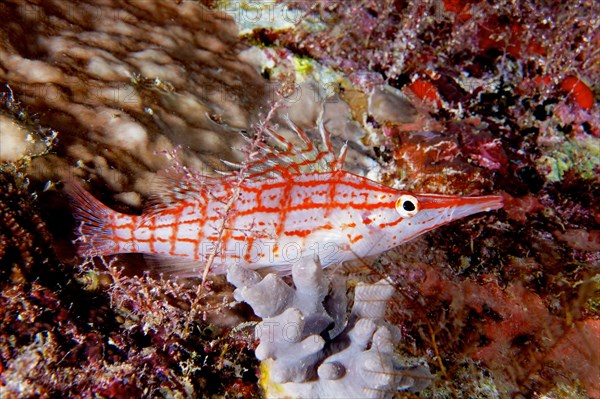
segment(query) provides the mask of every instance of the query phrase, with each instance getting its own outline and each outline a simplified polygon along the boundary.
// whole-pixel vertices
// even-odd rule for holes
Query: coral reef
[[[262,280],[258,273],[235,266],[229,267],[227,279],[238,288],[234,292],[235,300],[247,302],[262,320],[255,328],[255,335],[260,342],[256,349],[257,358],[263,362],[261,378],[267,397],[330,398],[344,397],[377,398],[391,397],[398,391],[417,392],[427,387],[431,378],[428,367],[417,362],[409,367],[405,358],[401,360],[394,350],[395,346],[401,338],[397,328],[385,322],[387,304],[395,290],[385,279],[373,284],[360,284],[356,286],[352,309],[346,317],[346,285],[342,282],[331,283],[317,261],[309,260],[295,264],[292,270],[294,289],[288,285],[280,278],[271,273]]]
[[[386,391],[366,392],[365,396],[474,397],[600,397],[598,354],[600,306],[600,193],[598,85],[599,2],[580,0],[565,2],[404,1],[224,2],[119,1],[80,2],[9,0],[0,4],[0,162],[0,395],[8,397],[258,397],[257,379],[274,394],[280,388],[310,395],[325,395],[341,381],[358,390],[365,388],[352,357],[371,356],[373,347],[382,347],[376,370],[394,370],[393,376],[378,374]],[[67,174],[87,179],[92,194],[119,211],[136,212],[150,193],[155,172],[166,168],[175,149],[183,165],[209,172],[220,159],[240,161],[238,130],[251,130],[273,101],[285,104],[280,110],[309,132],[320,111],[337,144],[348,141],[348,168],[396,187],[425,192],[473,194],[504,191],[505,210],[441,228],[381,258],[339,268],[351,285],[361,280],[358,291],[376,289],[387,302],[387,319],[346,316],[348,301],[341,281],[303,283],[301,272],[295,290],[278,279],[238,281],[237,300],[247,298],[262,319],[263,331],[278,339],[285,333],[263,323],[286,319],[304,327],[297,341],[260,341],[261,365],[254,357],[255,339],[248,330],[254,319],[248,308],[226,306],[231,287],[216,279],[199,292],[194,283],[172,282],[148,273],[142,258],[125,256],[89,262],[73,257],[70,210],[55,186]],[[414,394],[395,389],[417,387],[394,372],[409,373],[401,358],[424,359],[432,375],[429,387]],[[275,288],[282,302],[251,299],[263,285]],[[378,282],[385,278],[396,293],[389,300]],[[199,304],[197,318],[189,315],[193,302]],[[313,320],[298,319],[300,313],[318,315]],[[303,350],[306,367],[295,362]]]
[[[526,184],[539,184],[540,176],[559,177],[564,170],[574,168],[587,180],[592,179],[590,171],[598,171],[597,155],[589,145],[590,135],[596,140],[599,133],[597,112],[591,112],[594,107],[593,90],[584,82],[598,82],[598,69],[590,66],[599,59],[593,43],[598,40],[594,15],[599,11],[597,5],[586,1],[575,2],[571,5],[551,5],[535,1],[520,3],[503,2],[492,5],[477,0],[458,5],[454,2],[390,2],[383,4],[369,0],[351,2],[323,1],[313,2],[290,2],[290,7],[306,12],[306,17],[292,28],[278,30],[265,26],[246,36],[267,46],[279,46],[289,49],[293,54],[314,59],[347,77],[337,85],[339,98],[350,106],[354,118],[368,134],[362,141],[377,148],[377,152],[397,160],[387,171],[390,182],[412,189],[437,190],[451,187],[464,191],[481,190],[495,173],[502,176],[496,183],[511,194]],[[401,91],[415,104],[407,108],[395,106],[393,113],[384,110],[394,105],[394,99],[376,101],[377,107],[365,105],[379,95],[383,84]],[[569,54],[557,52],[556,48],[570,48]],[[513,177],[522,182],[516,186]],[[537,157],[538,149],[545,154]]]
[[[600,132],[596,82],[600,81],[596,48],[599,5],[588,1],[554,4],[536,1],[488,3],[480,1],[382,2],[354,1],[289,2],[291,8],[307,13],[302,21],[288,29],[257,28],[245,37],[251,42],[313,60],[345,77],[338,80],[337,99],[346,103],[365,134],[360,141],[384,164],[376,178],[409,190],[456,193],[504,190],[505,211],[435,230],[426,237],[390,253],[368,267],[362,266],[361,278],[376,279],[388,276],[401,294],[393,321],[406,333],[400,347],[419,356],[428,355],[430,368],[441,378],[419,396],[480,397],[560,395],[569,390],[577,397],[598,397],[597,345],[598,294],[600,210],[600,169],[599,160]],[[567,343],[570,338],[584,346],[585,355]]]
[[[0,398],[65,398],[198,397],[214,395],[237,397],[257,397],[254,357],[250,349],[252,340],[244,331],[226,334],[212,324],[195,320],[185,330],[190,306],[195,294],[195,288],[160,279],[124,276],[114,265],[84,263],[75,270],[59,262],[52,247],[52,237],[37,210],[39,204],[32,197],[18,172],[2,170],[0,174],[0,354]],[[220,296],[211,300],[207,289],[201,311],[226,316]]]

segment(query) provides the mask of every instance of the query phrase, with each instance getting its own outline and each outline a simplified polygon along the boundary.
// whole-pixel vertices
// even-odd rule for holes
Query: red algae
[[[563,232],[557,230],[553,233],[556,237],[570,247],[576,250],[594,252],[600,252],[600,230],[596,230],[588,231],[584,229],[568,229]]]
[[[597,367],[600,361],[600,350],[598,344],[594,345],[600,335],[600,320],[590,319],[574,323],[564,336],[558,341],[548,359],[554,362],[563,370],[567,370],[567,373],[578,377],[584,385],[590,398],[600,397],[600,373]],[[581,348],[590,348],[585,350]]]
[[[113,263],[107,265],[84,263],[75,268],[59,261],[52,245],[52,236],[37,208],[40,204],[32,198],[18,171],[10,173],[0,171],[0,309],[0,389],[2,396],[11,398],[54,397],[90,398],[100,396],[110,398],[157,397],[158,393],[183,397],[198,397],[209,394],[227,394],[230,385],[256,383],[256,378],[251,372],[244,376],[234,366],[251,369],[254,361],[250,348],[253,340],[242,332],[223,337],[207,323],[199,320],[193,323],[194,335],[184,335],[183,327],[195,288],[182,286],[173,282],[147,277],[129,277],[121,274]],[[243,397],[258,397],[258,389],[247,389]],[[212,368],[218,362],[227,363],[230,367]],[[220,306],[210,305],[207,293],[204,306]]]
[[[594,95],[591,89],[584,83],[576,77],[572,76],[568,76],[560,82],[560,88],[565,92],[580,106],[584,109],[588,110],[592,108],[594,104]]]
[[[420,99],[427,102],[441,106],[441,101],[439,95],[436,88],[430,81],[423,79],[419,78],[414,81],[407,86],[407,89],[413,93]]]
[[[532,213],[545,209],[539,199],[532,195],[523,196],[518,198],[507,195],[504,198],[505,206],[508,218],[520,222],[526,222],[528,218],[533,217]]]
[[[436,339],[446,353],[453,351],[454,355],[446,357],[446,366],[451,374],[455,364],[453,360],[459,353],[482,362],[493,371],[498,389],[503,396],[526,388],[537,389],[542,388],[545,376],[555,375],[558,380],[565,382],[564,373],[581,382],[592,398],[598,390],[598,371],[594,364],[600,353],[593,343],[597,336],[597,320],[579,321],[572,325],[561,315],[552,314],[541,294],[536,294],[528,284],[517,282],[504,286],[494,274],[481,274],[478,278],[459,281],[449,280],[446,272],[441,272],[434,267],[412,264],[409,276],[419,276],[418,280],[410,278],[400,284],[404,293],[410,286],[423,303],[415,305],[409,297],[400,299],[397,306],[411,312],[426,312],[427,318],[419,322],[421,326],[407,326],[407,321],[398,321],[409,330],[417,330],[437,319],[447,320],[446,331],[438,329]],[[530,262],[527,266],[515,263],[512,267],[525,267],[528,272],[539,273],[539,265]]]

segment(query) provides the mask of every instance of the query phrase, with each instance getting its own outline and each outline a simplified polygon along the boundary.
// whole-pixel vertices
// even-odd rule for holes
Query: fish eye
[[[400,196],[396,203],[396,209],[400,216],[407,218],[414,216],[419,210],[419,206],[417,198],[411,195],[406,194]]]

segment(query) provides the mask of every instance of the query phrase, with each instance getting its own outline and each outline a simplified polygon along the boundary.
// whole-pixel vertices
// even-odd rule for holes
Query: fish
[[[503,208],[502,197],[497,195],[467,196],[413,193],[393,188],[345,170],[346,144],[336,156],[327,130],[319,123],[322,146],[318,147],[302,129],[288,120],[289,125],[299,138],[301,145],[295,145],[271,128],[265,128],[261,139],[246,138],[253,144],[252,159],[242,164],[225,163],[239,170],[219,178],[191,172],[165,173],[158,179],[157,192],[141,215],[124,214],[111,209],[95,198],[78,183],[69,182],[65,185],[71,201],[78,234],[78,255],[88,257],[133,253],[143,253],[148,263],[181,276],[195,276],[210,261],[210,274],[225,274],[228,266],[235,263],[249,269],[262,269],[287,274],[294,264],[307,258],[318,259],[322,267],[381,254],[442,225],[474,214]]]

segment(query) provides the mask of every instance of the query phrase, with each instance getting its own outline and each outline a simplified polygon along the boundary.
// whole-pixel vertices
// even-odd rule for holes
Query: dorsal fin
[[[150,217],[164,210],[172,207],[184,201],[193,201],[206,202],[212,199],[215,188],[219,186],[219,178],[210,177],[200,173],[191,171],[184,167],[172,167],[166,170],[158,172],[152,182],[150,190],[152,194],[145,203],[143,212],[144,218]]]
[[[243,163],[236,163],[222,160],[223,164],[229,167],[232,171],[214,171],[223,177],[210,177],[198,171],[190,170],[177,162],[166,171],[157,173],[151,187],[152,194],[146,203],[144,211],[144,220],[184,201],[188,201],[204,203],[215,200],[214,195],[222,193],[230,185],[235,187],[235,181],[240,179],[239,170],[244,170],[244,179],[256,179],[314,172],[328,172],[341,170],[344,166],[347,144],[342,147],[339,156],[335,156],[329,133],[324,126],[321,113],[318,119],[318,128],[322,142],[322,150],[317,146],[304,131],[286,116],[286,122],[299,139],[300,144],[296,145],[268,126],[262,126],[262,137],[254,138],[241,134],[249,143],[249,148],[243,150],[250,161]]]
[[[296,174],[313,172],[317,171],[324,172],[342,170],[346,152],[346,145],[341,149],[340,156],[336,157],[331,142],[329,133],[326,129],[320,115],[318,122],[318,127],[324,149],[320,149],[309,137],[304,130],[293,122],[286,115],[285,120],[290,128],[300,140],[300,147],[294,144],[271,128],[267,127],[262,128],[263,135],[262,139],[254,139],[244,135],[243,137],[254,146],[254,150],[250,155],[251,161],[245,164],[241,164],[225,161],[224,164],[234,169],[240,169],[245,168],[248,174],[248,178],[252,179],[275,175]]]

